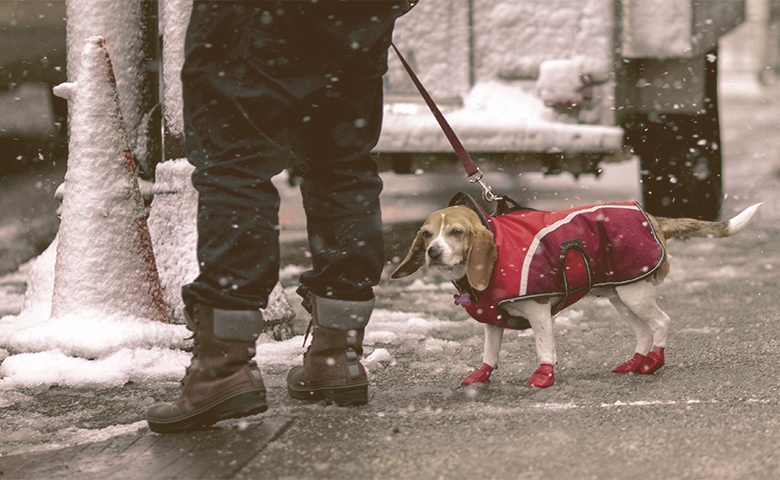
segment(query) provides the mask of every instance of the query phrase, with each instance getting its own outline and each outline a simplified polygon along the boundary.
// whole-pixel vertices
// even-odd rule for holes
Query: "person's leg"
[[[373,288],[379,281],[384,263],[384,253],[379,195],[382,187],[375,160],[369,154],[379,138],[383,108],[381,75],[386,67],[387,52],[394,16],[389,4],[384,15],[374,15],[364,23],[358,18],[341,18],[342,38],[352,38],[360,48],[360,54],[352,54],[357,61],[344,63],[338,77],[322,91],[308,99],[303,113],[306,123],[300,130],[302,157],[304,161],[301,188],[306,214],[313,269],[303,274],[300,279],[312,308],[312,342],[304,357],[303,365],[292,369],[287,378],[288,394],[297,399],[333,401],[340,405],[359,405],[367,403],[368,382],[365,370],[360,362],[364,330],[374,307]]]
[[[349,93],[334,99],[323,99],[317,102],[319,112],[311,114],[311,127],[306,134],[308,166],[302,177],[301,188],[307,220],[307,228],[314,269],[301,275],[301,283],[317,296],[342,300],[365,301],[373,298],[372,287],[378,283],[384,263],[382,224],[379,196],[382,189],[382,183],[375,159],[369,154],[378,138],[382,114],[382,87],[380,78],[349,83],[345,88]]]
[[[278,142],[284,130],[278,126],[279,119],[295,100],[293,95],[274,88],[272,80],[256,68],[247,45],[266,36],[275,38],[277,32],[262,30],[262,11],[252,2],[195,2],[186,41],[185,63],[182,72],[187,159],[196,167],[191,181],[199,193],[197,254],[200,268],[200,275],[182,290],[189,328],[194,332],[193,359],[182,382],[180,398],[176,403],[152,406],[146,414],[150,429],[159,432],[184,431],[204,427],[226,418],[236,418],[265,411],[267,407],[261,373],[254,362],[255,342],[264,325],[261,311],[278,279],[279,258],[278,235],[278,194],[270,179],[287,165],[289,150]]]
[[[192,181],[199,193],[198,248],[201,275],[182,290],[186,306],[198,302],[229,309],[262,308],[277,281],[279,264],[278,227],[279,196],[270,179],[294,161],[293,151],[306,157],[296,162],[306,164],[314,177],[324,173],[328,178],[314,180],[337,190],[357,171],[378,190],[376,169],[367,153],[376,141],[381,120],[381,91],[376,88],[385,71],[391,30],[404,2],[387,1],[295,2],[257,0],[242,2],[195,2],[182,73],[187,159],[196,166]],[[343,86],[352,79],[369,81],[368,88],[357,82],[357,93]],[[350,162],[364,162],[355,167]]]
[[[306,214],[313,268],[300,277],[312,308],[312,343],[305,355],[303,365],[292,369],[287,380],[289,394],[298,399],[334,401],[340,405],[358,405],[367,403],[368,382],[366,373],[361,363],[363,334],[374,306],[372,287],[378,283],[384,263],[384,252],[379,194],[382,186],[376,163],[369,153],[376,141],[381,120],[381,79],[357,82],[347,98],[319,102],[317,108],[331,112],[319,127],[320,133],[312,137],[314,150],[309,158],[309,168],[304,174],[301,186]],[[313,115],[311,122],[319,122]]]
[[[314,278],[304,278],[303,283],[319,293],[336,288],[336,295],[371,297],[370,289],[378,280],[378,273],[356,281],[364,269],[381,272],[381,226],[378,199],[381,183],[369,153],[379,137],[382,104],[381,77],[387,69],[387,50],[394,21],[403,11],[404,1],[304,2],[252,1],[244,2],[196,2],[188,33],[185,65],[182,71],[187,159],[196,166],[192,181],[199,194],[198,251],[201,273],[195,281],[182,289],[186,306],[199,302],[224,309],[262,309],[277,281],[279,264],[278,227],[279,196],[270,179],[291,163],[293,150],[304,158],[298,160],[308,171],[302,190],[305,197],[314,257]],[[354,231],[367,238],[354,240],[348,247],[346,259],[332,248],[342,249]],[[367,267],[360,266],[341,282],[335,281],[357,263],[372,263]]]
[[[199,194],[197,251],[200,269],[199,277],[183,288],[183,299],[188,307],[199,303],[227,309],[257,309],[266,307],[267,298],[277,281],[279,264],[278,227],[279,195],[270,179],[287,166],[290,156],[288,147],[284,145],[280,118],[296,100],[291,93],[277,87],[267,71],[258,71],[257,59],[247,45],[267,37],[284,34],[271,28],[261,29],[263,10],[252,8],[252,2],[216,2],[195,2],[188,32],[182,77],[187,158],[196,168],[191,181]]]

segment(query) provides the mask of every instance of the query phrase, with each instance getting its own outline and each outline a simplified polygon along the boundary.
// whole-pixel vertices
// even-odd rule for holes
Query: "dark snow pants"
[[[384,263],[384,253],[379,202],[382,183],[370,152],[378,140],[382,116],[382,76],[387,68],[387,53],[394,23],[401,11],[398,1],[195,1],[187,35],[182,75],[187,159],[196,167],[191,181],[199,194],[197,251],[201,274],[182,290],[187,307],[196,302],[221,309],[262,309],[277,282],[280,263],[278,210],[281,199],[270,179],[289,166],[302,173],[301,189],[314,268],[301,276],[301,283],[318,296],[343,300],[363,301],[373,298],[372,287],[378,283]]]

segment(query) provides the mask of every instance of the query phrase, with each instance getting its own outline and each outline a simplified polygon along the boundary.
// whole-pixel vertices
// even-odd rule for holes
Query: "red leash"
[[[403,65],[409,76],[440,126],[465,170],[470,182],[478,184],[482,189],[483,199],[488,202],[492,202],[501,198],[492,192],[492,188],[484,183],[482,172],[477,166],[436,104],[397,47],[392,42],[391,44],[396,54]]]

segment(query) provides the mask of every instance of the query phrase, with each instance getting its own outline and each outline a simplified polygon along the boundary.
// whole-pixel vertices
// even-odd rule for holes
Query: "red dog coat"
[[[644,211],[634,201],[581,207],[555,212],[524,210],[488,217],[489,226],[493,233],[498,256],[488,287],[482,292],[474,292],[465,281],[455,283],[461,293],[456,296],[456,303],[463,305],[471,316],[480,322],[505,328],[522,329],[530,327],[526,319],[512,317],[501,307],[508,303],[532,298],[558,296],[563,297],[553,308],[553,313],[557,313],[582,298],[594,287],[620,285],[634,282],[650,275],[660,267],[665,255],[665,251]]]

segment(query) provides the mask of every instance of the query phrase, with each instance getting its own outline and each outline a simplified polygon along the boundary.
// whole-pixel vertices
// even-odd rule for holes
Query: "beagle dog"
[[[589,293],[607,298],[631,326],[636,336],[635,354],[632,358],[614,368],[612,372],[650,374],[664,366],[664,355],[670,318],[656,303],[656,288],[668,273],[670,257],[665,248],[666,239],[678,237],[725,237],[735,234],[749,223],[761,204],[753,205],[726,222],[712,222],[683,218],[652,217],[634,203],[624,203],[585,207],[559,212],[523,211],[518,222],[526,222],[531,215],[550,217],[556,227],[544,226],[528,234],[526,239],[512,242],[513,227],[497,227],[497,220],[504,216],[486,216],[465,205],[452,206],[432,213],[419,230],[408,253],[391,275],[394,280],[411,275],[423,266],[438,268],[457,286],[456,304],[464,305],[473,317],[484,324],[485,339],[482,366],[466,377],[460,384],[489,383],[491,372],[496,369],[504,328],[532,328],[540,367],[529,378],[530,387],[544,388],[554,385],[554,366],[557,360],[553,328],[553,315]],[[584,242],[558,241],[565,246],[545,247],[541,240],[562,224],[570,224],[574,232],[564,233],[570,237],[582,237]],[[609,268],[599,267],[586,247],[586,243],[606,245],[608,251],[622,258],[608,260]],[[640,232],[638,247],[625,240],[627,228],[616,221],[621,215],[630,215]],[[541,274],[535,274],[533,264],[543,251],[557,249],[552,256],[562,262],[555,266],[542,267]],[[535,277],[546,280],[553,276],[562,278],[567,287],[549,287],[550,291],[534,290]],[[638,273],[621,277],[612,270],[622,262],[632,264]],[[514,292],[509,299],[493,298],[491,290],[505,287]],[[577,224],[575,220],[589,216],[593,222]],[[492,305],[480,305],[481,299],[489,297]],[[573,273],[577,263],[586,273]],[[606,231],[615,226],[607,237],[596,237]],[[510,258],[507,265],[502,265],[500,256]],[[488,310],[493,312],[489,318],[481,318]],[[649,259],[634,261],[643,255]]]

